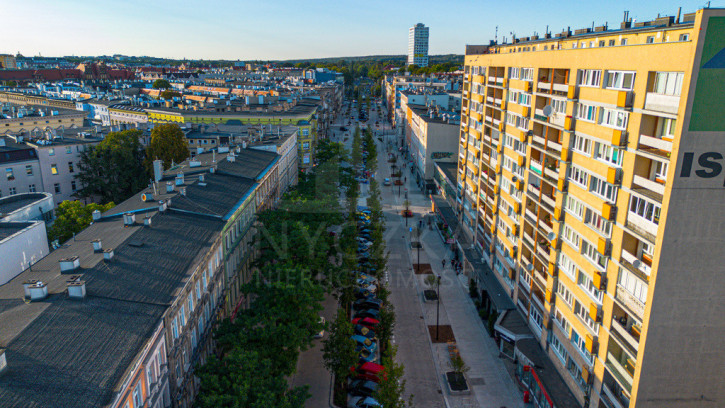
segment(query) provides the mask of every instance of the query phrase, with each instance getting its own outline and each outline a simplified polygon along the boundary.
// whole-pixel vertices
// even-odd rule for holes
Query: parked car
[[[391,186],[392,184],[390,179],[389,178],[385,178],[383,184],[385,186]]]
[[[354,291],[354,297],[357,299],[364,299],[375,296],[375,294],[362,288],[355,288]]]
[[[350,403],[349,401],[348,407],[353,408],[379,408],[383,406],[375,400],[372,396],[360,396],[351,398]]]
[[[355,378],[360,379],[366,379],[378,383],[384,378],[384,368],[382,365],[374,363],[366,362],[357,367],[353,371]]]
[[[365,309],[367,310],[357,311],[355,312],[354,317],[358,318],[362,318],[369,317],[378,320],[380,314],[378,310],[372,309]]]
[[[356,343],[356,351],[360,351],[364,349],[369,351],[370,353],[374,353],[377,351],[378,347],[377,341],[360,335],[354,335],[351,337]]]
[[[370,339],[374,339],[376,336],[375,332],[365,326],[360,324],[356,324],[355,326],[354,324],[354,333]]]
[[[383,301],[379,299],[375,298],[366,298],[362,299],[359,299],[353,302],[353,309],[357,310],[372,309],[379,310],[383,305]]]
[[[372,396],[376,392],[378,388],[378,384],[372,381],[366,380],[354,380],[350,382],[349,387],[348,386],[350,396],[359,397],[363,397]]]
[[[355,325],[361,325],[370,329],[373,330],[376,328],[379,323],[379,320],[372,318],[367,317],[365,318],[353,318],[352,320],[352,324]]]

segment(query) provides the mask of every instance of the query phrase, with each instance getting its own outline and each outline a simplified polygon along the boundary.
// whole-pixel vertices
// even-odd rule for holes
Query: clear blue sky
[[[520,37],[544,32],[547,25],[554,34],[569,26],[573,29],[608,23],[616,27],[622,20],[624,10],[630,10],[630,16],[639,21],[654,19],[658,13],[675,15],[680,5],[684,13],[703,7],[706,2],[689,0],[631,1],[518,0],[510,1],[466,0],[309,0],[305,1],[275,0],[175,0],[0,0],[0,53],[14,53],[18,51],[27,56],[41,54],[45,56],[118,54],[197,59],[294,59],[407,53],[408,27],[420,22],[430,27],[430,54],[464,53],[465,44],[483,44],[492,39],[498,24],[499,39],[513,32]],[[711,7],[725,7],[725,0],[711,2]]]

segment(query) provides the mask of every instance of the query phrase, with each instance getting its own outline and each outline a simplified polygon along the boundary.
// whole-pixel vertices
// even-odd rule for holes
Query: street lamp
[[[440,340],[439,339],[439,319],[440,299],[440,289],[441,275],[437,275],[437,306],[436,327],[436,341]]]

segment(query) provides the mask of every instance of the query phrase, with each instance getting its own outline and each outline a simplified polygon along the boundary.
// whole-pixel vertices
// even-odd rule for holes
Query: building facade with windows
[[[0,137],[0,173],[0,197],[5,197],[11,195],[25,193],[31,193],[43,191],[43,185],[39,162],[36,150],[22,143],[17,143],[13,138],[7,137]]]
[[[420,67],[427,67],[428,65],[429,28],[424,26],[422,23],[419,23],[409,29],[409,37],[408,52],[407,65],[416,65]]]
[[[712,379],[711,367],[722,365],[725,355],[718,347],[725,326],[713,301],[723,298],[722,251],[725,235],[716,220],[725,219],[722,164],[725,124],[722,99],[715,90],[723,79],[724,9],[704,9],[694,13],[633,24],[627,19],[614,31],[605,26],[515,40],[511,43],[482,47],[466,55],[456,203],[463,228],[513,299],[537,340],[583,407],[698,407],[704,400],[725,403],[725,387]],[[551,402],[543,398],[536,404],[549,407]]]

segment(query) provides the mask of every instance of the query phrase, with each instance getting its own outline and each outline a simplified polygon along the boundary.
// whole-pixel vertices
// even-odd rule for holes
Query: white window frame
[[[606,89],[625,90],[631,90],[634,86],[634,82],[636,78],[636,72],[632,71],[606,71],[606,82],[605,87]]]
[[[599,124],[611,128],[625,130],[627,127],[629,115],[629,112],[624,111],[616,109],[605,108],[601,108],[599,116]]]
[[[594,123],[595,123],[597,118],[597,106],[582,103],[578,103],[576,107],[576,119]]]
[[[580,86],[593,87],[600,88],[601,84],[602,71],[600,70],[586,69],[588,70],[580,70],[580,74],[578,84]]]

